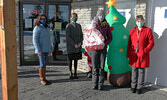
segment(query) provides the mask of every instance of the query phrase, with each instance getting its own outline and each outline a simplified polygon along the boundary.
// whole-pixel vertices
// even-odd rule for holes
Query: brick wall
[[[99,9],[101,9],[105,10],[105,4],[106,6],[105,1],[106,0],[89,0],[91,1],[87,1],[72,3],[71,6],[71,13],[72,13],[74,12],[78,14],[78,23],[79,23],[81,24],[83,29],[85,29],[85,25],[92,20],[92,17],[93,19]]]
[[[136,15],[143,15],[144,18],[146,18],[146,0],[137,0],[136,11]]]

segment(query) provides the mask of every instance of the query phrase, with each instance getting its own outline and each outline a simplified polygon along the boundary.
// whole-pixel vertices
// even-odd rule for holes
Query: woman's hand
[[[51,51],[50,54],[51,57],[53,55],[53,51]]]
[[[42,53],[40,52],[38,52],[38,56],[42,56]]]
[[[79,48],[81,45],[81,43],[78,44],[77,45],[76,43],[75,48]]]
[[[79,48],[81,45],[81,43],[79,43],[78,46]]]
[[[78,48],[78,46],[79,45],[75,44],[75,48]]]

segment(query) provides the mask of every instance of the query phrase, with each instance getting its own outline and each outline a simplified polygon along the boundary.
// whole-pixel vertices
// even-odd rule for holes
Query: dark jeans
[[[132,77],[131,88],[133,88],[142,89],[142,88],[144,84],[144,80],[145,76],[144,78],[145,74],[145,68],[136,68],[132,67]]]
[[[99,81],[99,85],[103,85],[104,81],[104,70],[106,55],[106,51],[107,50],[103,49],[102,50],[90,51],[90,53],[92,61],[93,70],[92,71],[92,79],[93,85],[98,85],[98,81]]]

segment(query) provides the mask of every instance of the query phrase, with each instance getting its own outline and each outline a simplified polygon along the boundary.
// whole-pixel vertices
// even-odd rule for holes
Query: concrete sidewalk
[[[112,86],[106,81],[105,82],[104,90],[102,91],[96,90],[92,90],[92,84],[91,79],[86,78],[86,73],[80,72],[78,72],[79,79],[69,80],[68,77],[69,73],[68,72],[68,67],[66,66],[48,66],[47,69],[47,79],[51,80],[52,84],[50,85],[44,86],[40,85],[40,83],[38,73],[38,67],[36,66],[20,66],[22,67],[18,67],[18,92],[19,100],[167,100],[167,93],[165,87],[156,86],[149,84],[145,85],[144,89],[143,94],[137,95],[139,94],[134,94],[130,92],[130,87],[128,86],[124,88],[120,88]],[[2,99],[2,93],[0,93],[0,99]]]

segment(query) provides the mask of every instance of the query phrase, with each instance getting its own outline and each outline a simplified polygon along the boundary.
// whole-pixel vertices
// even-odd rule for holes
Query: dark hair
[[[45,17],[47,25],[48,23],[49,25],[49,22],[47,16],[43,14],[40,14],[37,19],[35,23],[34,27],[37,26],[39,26],[41,24],[40,19],[41,21],[41,17]]]
[[[104,19],[102,22],[100,21],[99,20],[98,18],[97,25],[98,26],[108,26],[109,25],[106,20],[104,17]]]
[[[78,17],[77,13],[73,13],[72,12],[71,17],[74,15],[76,15],[76,17]]]
[[[137,15],[136,17],[136,21],[141,20],[145,21],[144,20],[144,19],[143,15]],[[138,28],[137,27],[136,23],[134,29]],[[143,26],[145,27],[145,22]]]
[[[143,20],[144,22],[144,17],[142,15],[138,15],[137,17],[136,15],[136,21],[139,20]]]

